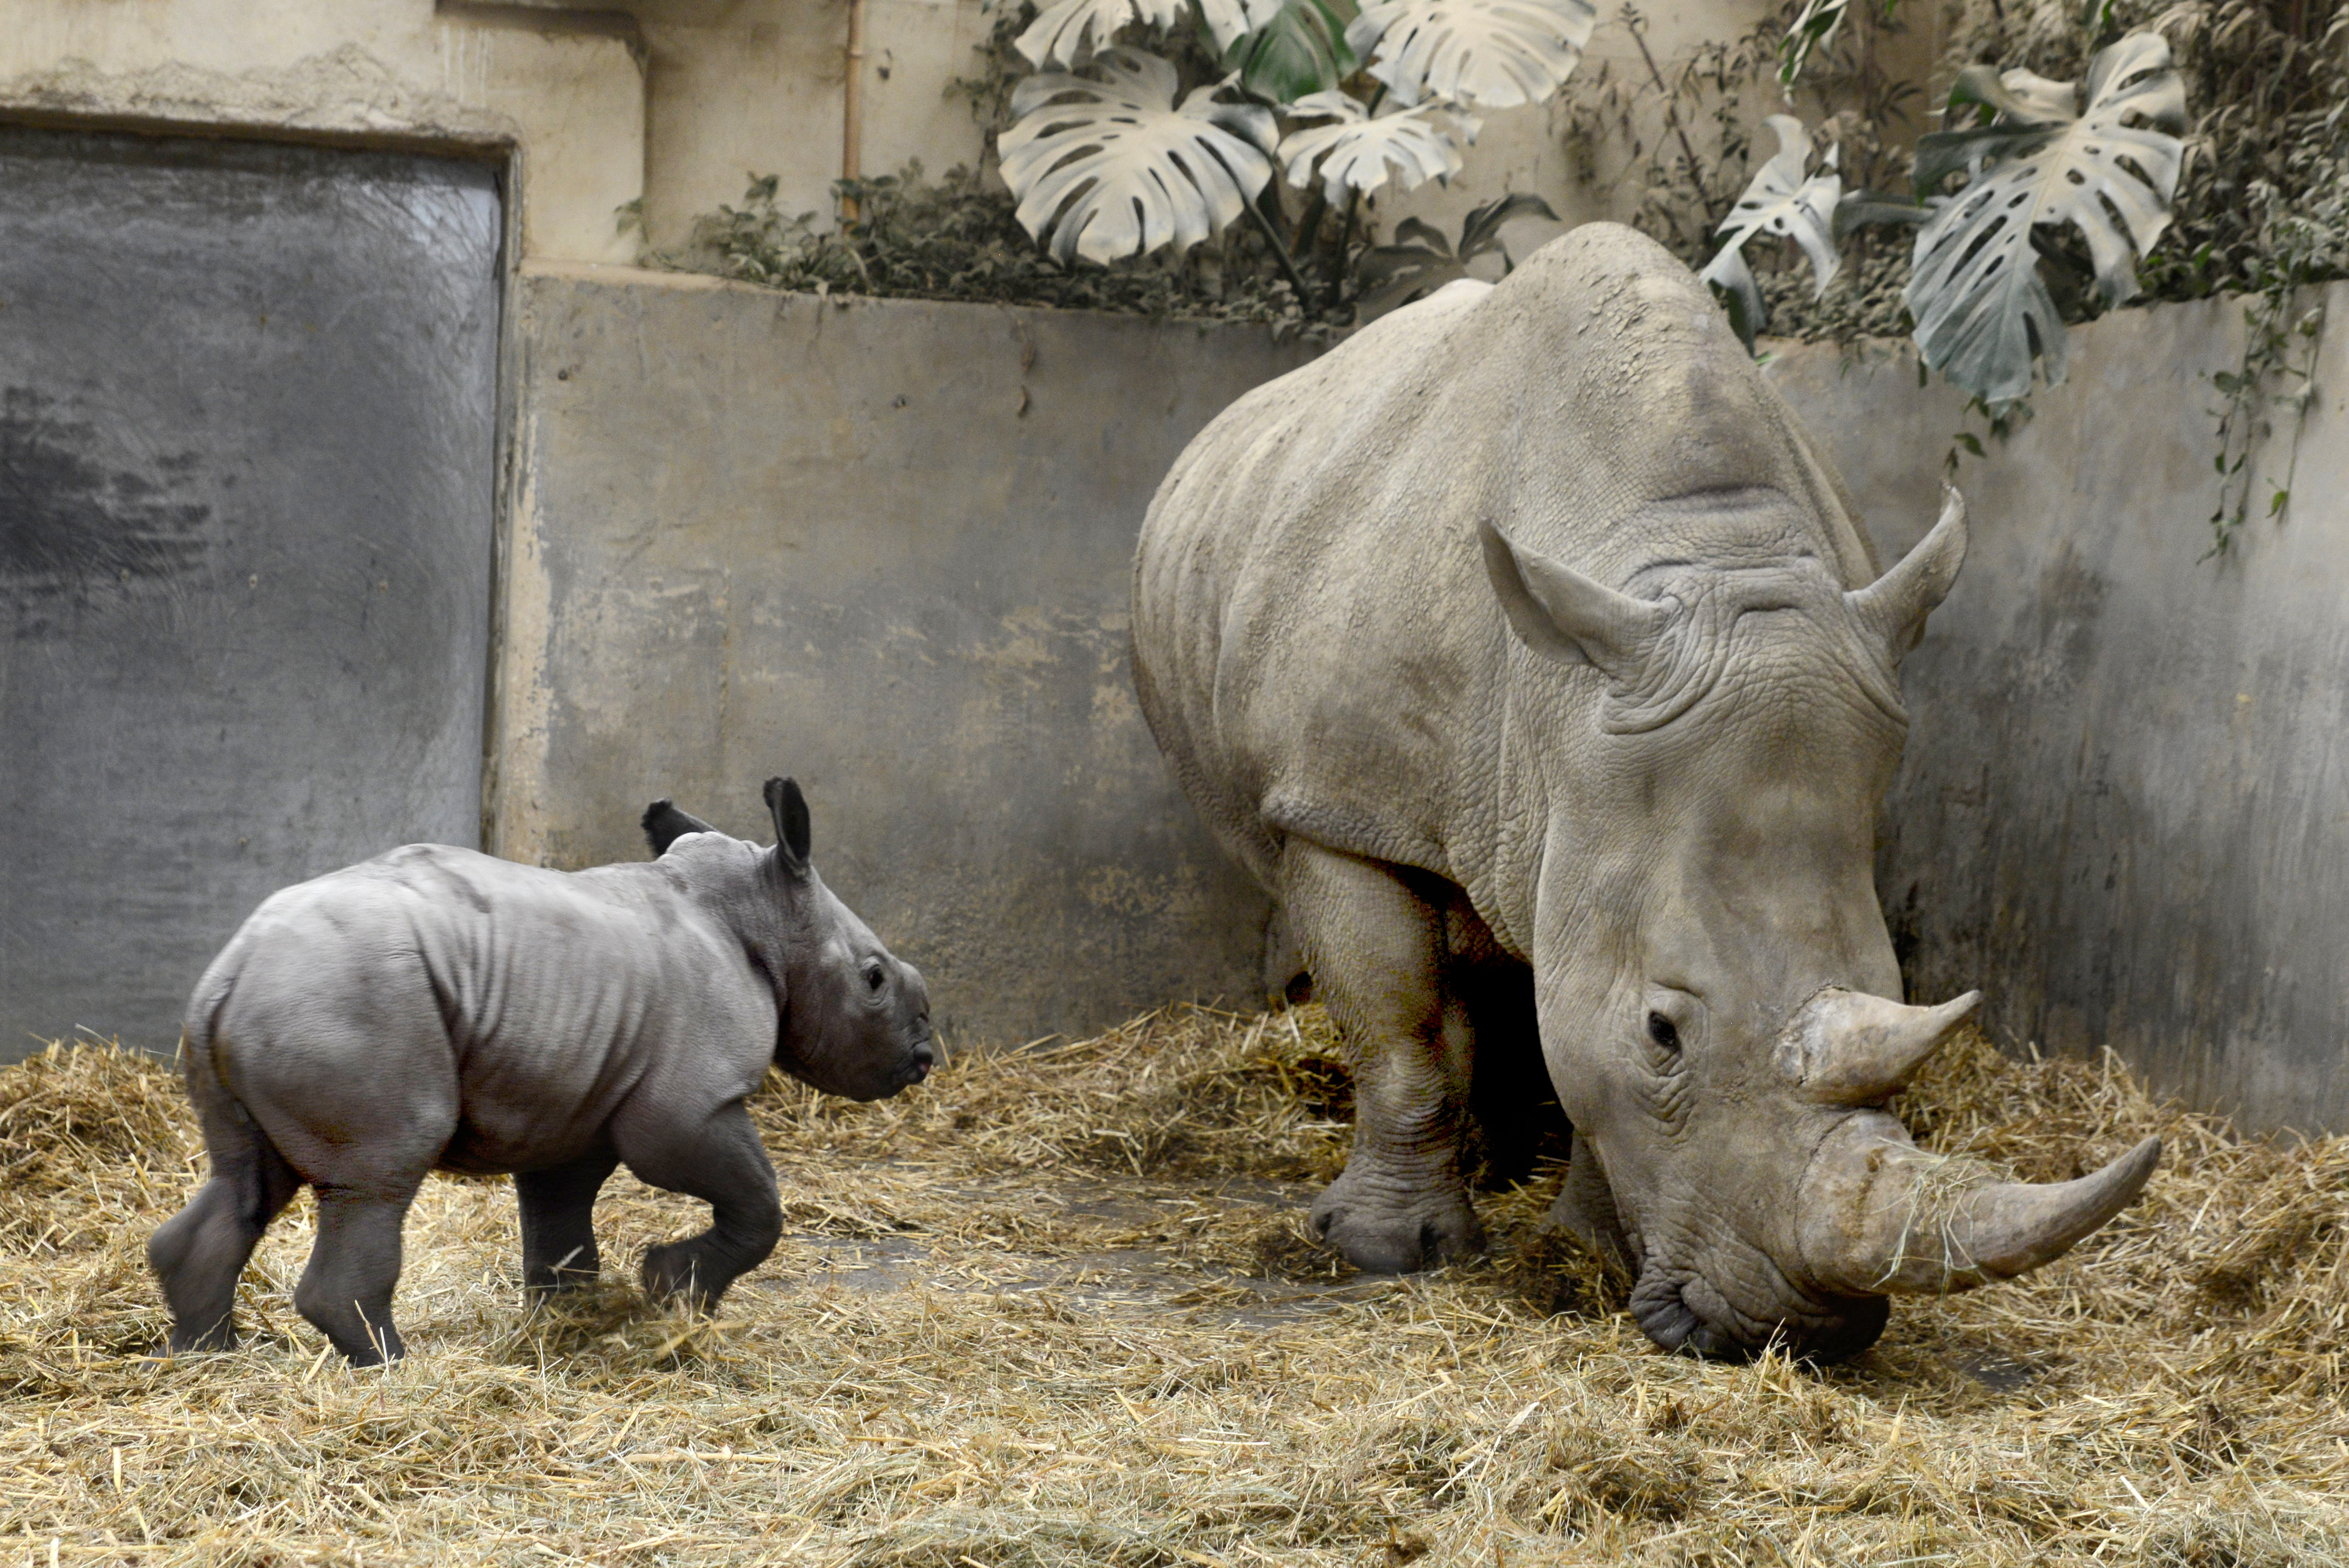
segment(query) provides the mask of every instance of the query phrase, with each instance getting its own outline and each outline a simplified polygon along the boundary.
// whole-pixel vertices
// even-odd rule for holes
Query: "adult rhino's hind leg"
[[[1361,1269],[1380,1272],[1406,1272],[1472,1254],[1485,1244],[1460,1169],[1459,1132],[1469,1085],[1473,1038],[1466,1010],[1444,985],[1447,955],[1443,909],[1413,885],[1417,875],[1292,839],[1284,847],[1279,867],[1281,902],[1321,1000],[1340,1029],[1355,1077],[1355,1137],[1346,1169],[1312,1206],[1314,1231]]]
[[[614,1125],[620,1157],[638,1178],[654,1186],[701,1199],[712,1206],[712,1225],[698,1235],[648,1249],[641,1267],[646,1294],[658,1302],[678,1297],[696,1311],[710,1311],[733,1280],[766,1260],[782,1232],[775,1175],[744,1104],[737,1100],[691,1125],[669,1116],[629,1117]]]
[[[592,1226],[592,1211],[598,1191],[618,1164],[617,1149],[607,1145],[561,1167],[515,1174],[514,1182],[520,1210],[525,1290],[535,1293],[593,1282],[600,1272],[600,1259]]]

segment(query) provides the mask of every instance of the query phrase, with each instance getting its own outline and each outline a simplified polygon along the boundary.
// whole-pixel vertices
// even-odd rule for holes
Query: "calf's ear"
[[[676,807],[669,798],[664,797],[651,803],[643,814],[641,825],[653,856],[657,858],[666,853],[676,839],[688,834],[717,831],[712,826]]]
[[[763,795],[773,820],[777,836],[777,854],[788,869],[802,875],[808,868],[811,850],[810,815],[804,797],[794,779],[771,778],[764,785]]]

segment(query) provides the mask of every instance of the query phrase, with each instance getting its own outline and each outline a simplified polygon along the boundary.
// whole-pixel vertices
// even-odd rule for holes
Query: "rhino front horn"
[[[1886,1117],[1854,1116],[1822,1146],[1806,1181],[1802,1244],[1805,1263],[1819,1284],[1853,1294],[1947,1293],[2015,1276],[2053,1261],[2136,1199],[2159,1160],[2162,1142],[2152,1137],[2095,1173],[2063,1183],[1967,1182],[1951,1161],[1920,1151]]]
[[[1982,998],[1972,991],[1937,1007],[1910,1006],[1863,992],[1831,987],[1818,992],[1798,1009],[1779,1038],[1774,1056],[1779,1070],[1803,1096],[1818,1104],[1854,1106],[1878,1104],[1906,1086],[1924,1063],[1947,1042]]]

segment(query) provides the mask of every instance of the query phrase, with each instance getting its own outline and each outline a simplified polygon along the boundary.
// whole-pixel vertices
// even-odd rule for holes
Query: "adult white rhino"
[[[1906,735],[1897,666],[1960,569],[1967,532],[1958,495],[1910,556],[1881,575],[1846,493],[1686,268],[1632,230],[1593,223],[1557,238],[1500,285],[1456,284],[1235,403],[1190,445],[1160,489],[1143,529],[1134,573],[1135,683],[1156,738],[1210,826],[1274,895],[1356,1064],[1357,1130],[1347,1169],[1313,1206],[1316,1230],[1362,1268],[1403,1271],[1480,1246],[1458,1146],[1478,1064],[1533,1044],[1491,1024],[1530,981],[1542,1055],[1576,1135],[1568,1180],[1553,1218],[1632,1271],[1634,1314],[1656,1344],[1719,1355],[1777,1342],[1822,1359],[1865,1349],[1886,1323],[1888,1292],[1948,1292],[2016,1274],[2057,1256],[2136,1197],[2160,1154],[2153,1139],[2094,1175],[2050,1187],[1943,1181],[1884,1106],[1975,1002],[1908,1007],[1871,878],[1873,823]]]

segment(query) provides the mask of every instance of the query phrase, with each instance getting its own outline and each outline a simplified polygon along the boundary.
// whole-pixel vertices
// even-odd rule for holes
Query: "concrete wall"
[[[2071,379],[2033,398],[2036,418],[2009,444],[1962,464],[1974,543],[1960,582],[1903,671],[1914,724],[1879,857],[1879,884],[1916,992],[1935,999],[1979,984],[1995,1033],[2070,1053],[2111,1046],[2194,1104],[2236,1109],[2254,1127],[2349,1127],[2349,287],[2334,286],[2313,400],[2296,445],[2281,434],[2261,449],[2255,519],[2273,487],[2289,483],[2293,502],[2280,522],[2252,521],[2223,558],[2203,561],[2217,492],[2211,373],[2240,364],[2242,313],[2228,302],[2130,311],[2074,332]],[[1846,355],[1823,346],[1780,352],[1771,372],[1840,465],[1888,558],[1918,539],[1935,515],[1940,456],[1966,421],[1949,389],[1919,389],[1912,351],[1905,345]]]
[[[798,776],[812,804],[817,865],[895,950],[927,971],[943,1026],[956,1041],[1008,1043],[1102,1025],[1177,997],[1249,999],[1256,989],[1264,901],[1209,842],[1171,782],[1133,703],[1127,663],[1127,562],[1149,497],[1185,441],[1236,395],[1309,357],[1255,330],[976,306],[814,299],[662,274],[533,267],[519,282],[523,424],[493,793],[492,847],[515,857],[572,867],[644,855],[635,820],[648,799],[666,794],[735,833],[770,837],[758,787],[771,774]]]

